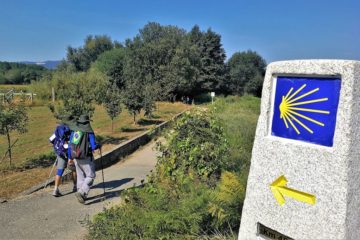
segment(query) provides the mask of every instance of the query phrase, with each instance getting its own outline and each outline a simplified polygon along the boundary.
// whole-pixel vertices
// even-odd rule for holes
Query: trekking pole
[[[44,186],[44,190],[48,184],[48,182],[53,171],[55,166],[57,163],[58,160],[57,157],[53,165],[47,180]]]
[[[100,160],[101,164],[102,174],[103,188],[103,195],[105,199],[105,184],[104,179],[103,166],[102,155],[101,146],[99,150],[100,150]]]

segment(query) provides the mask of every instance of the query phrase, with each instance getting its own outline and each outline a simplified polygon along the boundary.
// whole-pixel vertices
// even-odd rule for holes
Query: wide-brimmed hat
[[[76,127],[76,131],[77,130],[84,132],[93,132],[93,130],[90,124],[90,119],[88,115],[81,115],[77,121]]]
[[[61,120],[63,124],[67,125],[70,129],[70,130],[74,130],[75,127],[76,129],[76,120],[74,116],[70,115],[65,115],[61,117]]]
[[[80,115],[79,119],[76,121],[79,123],[86,124],[84,123],[89,123],[90,121],[90,119],[88,115]]]

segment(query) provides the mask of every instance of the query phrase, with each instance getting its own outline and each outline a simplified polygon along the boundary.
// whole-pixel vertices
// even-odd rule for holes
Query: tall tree
[[[8,153],[10,166],[11,168],[12,164],[12,148],[14,143],[11,142],[11,132],[16,131],[21,134],[27,131],[26,127],[28,122],[27,110],[24,104],[24,96],[21,101],[16,104],[11,100],[9,100],[5,103],[0,103],[0,135],[6,135],[7,139],[8,146],[8,150],[5,155],[5,157]]]
[[[99,91],[103,93],[98,99],[98,103],[102,103],[104,105],[111,120],[112,128],[113,132],[113,120],[120,114],[121,110],[121,96],[125,86],[124,68],[126,63],[126,51],[123,47],[119,47],[105,52],[100,55],[94,64],[94,68],[107,76],[105,85],[102,86],[105,88]]]
[[[225,79],[224,77],[226,72],[225,62],[226,55],[221,43],[221,36],[209,29],[205,32],[201,32],[198,26],[196,24],[189,33],[189,37],[192,44],[196,46],[199,55],[200,61],[200,73],[196,83],[195,94],[204,91],[214,91],[219,90]]]
[[[100,54],[106,51],[110,50],[114,48],[114,44],[111,39],[111,38],[105,35],[98,35],[94,36],[90,35],[85,38],[84,45],[78,48],[74,48],[70,46],[67,49],[67,61],[74,66],[77,71],[85,71],[89,69],[92,62],[96,60]],[[118,46],[118,43],[115,44]]]
[[[229,81],[228,88],[231,93],[241,95],[245,93],[250,93],[259,96],[261,90],[262,84],[262,79],[264,75],[266,66],[266,62],[258,53],[254,51],[249,50],[244,52],[238,52],[234,53],[227,63],[227,66],[229,70]]]
[[[161,26],[160,24],[151,22],[144,26],[136,37],[131,40],[127,40],[126,45],[131,54],[128,54],[130,63],[127,76],[132,79],[135,78],[140,79],[146,84],[154,85],[155,84],[158,86],[156,95],[156,99],[161,100],[169,99],[173,94],[176,87],[173,81],[168,80],[168,73],[171,69],[170,64],[176,52],[176,49],[186,34],[185,30],[179,28],[175,26]]]
[[[111,127],[112,133],[114,130],[114,120],[121,112],[121,93],[119,89],[115,83],[111,84],[109,83],[106,91],[104,97],[103,104],[111,120]]]
[[[107,51],[101,54],[98,58],[94,64],[94,67],[106,75],[107,75],[111,85],[115,84],[116,87],[120,90],[124,88],[125,87],[125,83],[124,70],[126,58],[125,53],[126,50],[123,48],[116,48],[109,51]]]
[[[123,101],[124,104],[128,110],[133,116],[134,125],[135,123],[136,125],[136,115],[140,113],[141,109],[143,109],[144,97],[144,91],[142,90],[142,86],[138,81],[132,80],[134,81],[128,82],[124,92],[124,96]]]
[[[88,71],[90,72],[82,73],[56,72],[53,77],[55,91],[59,100],[63,100],[55,107],[54,105],[49,105],[50,109],[54,114],[56,118],[66,113],[77,117],[83,114],[87,114],[91,118],[95,109],[93,104],[99,96],[97,92],[99,88],[98,85],[103,84],[104,80],[104,76],[99,73],[95,73]]]

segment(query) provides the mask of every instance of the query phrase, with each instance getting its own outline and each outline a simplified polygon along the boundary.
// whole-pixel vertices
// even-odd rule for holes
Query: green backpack
[[[71,155],[71,159],[75,159],[79,160],[80,159],[84,159],[88,157],[91,152],[90,150],[90,146],[89,141],[88,134],[80,131],[74,131],[72,138],[70,140]]]

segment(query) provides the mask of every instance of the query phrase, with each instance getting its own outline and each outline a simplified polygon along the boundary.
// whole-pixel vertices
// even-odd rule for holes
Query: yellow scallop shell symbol
[[[318,121],[303,114],[298,112],[312,112],[322,114],[328,114],[331,112],[327,111],[309,108],[300,108],[296,106],[314,103],[319,102],[323,102],[328,100],[328,98],[322,98],[305,101],[297,101],[320,90],[318,87],[310,91],[299,96],[297,96],[300,91],[306,87],[306,84],[304,84],[292,94],[293,88],[290,89],[286,95],[287,96],[282,96],[282,101],[279,106],[280,112],[280,118],[283,119],[286,128],[290,128],[288,122],[296,132],[297,134],[301,134],[300,133],[299,129],[295,126],[294,122],[297,123],[313,135],[313,131],[309,127],[305,125],[306,121],[303,120],[309,121],[321,126],[324,126],[324,123]]]

